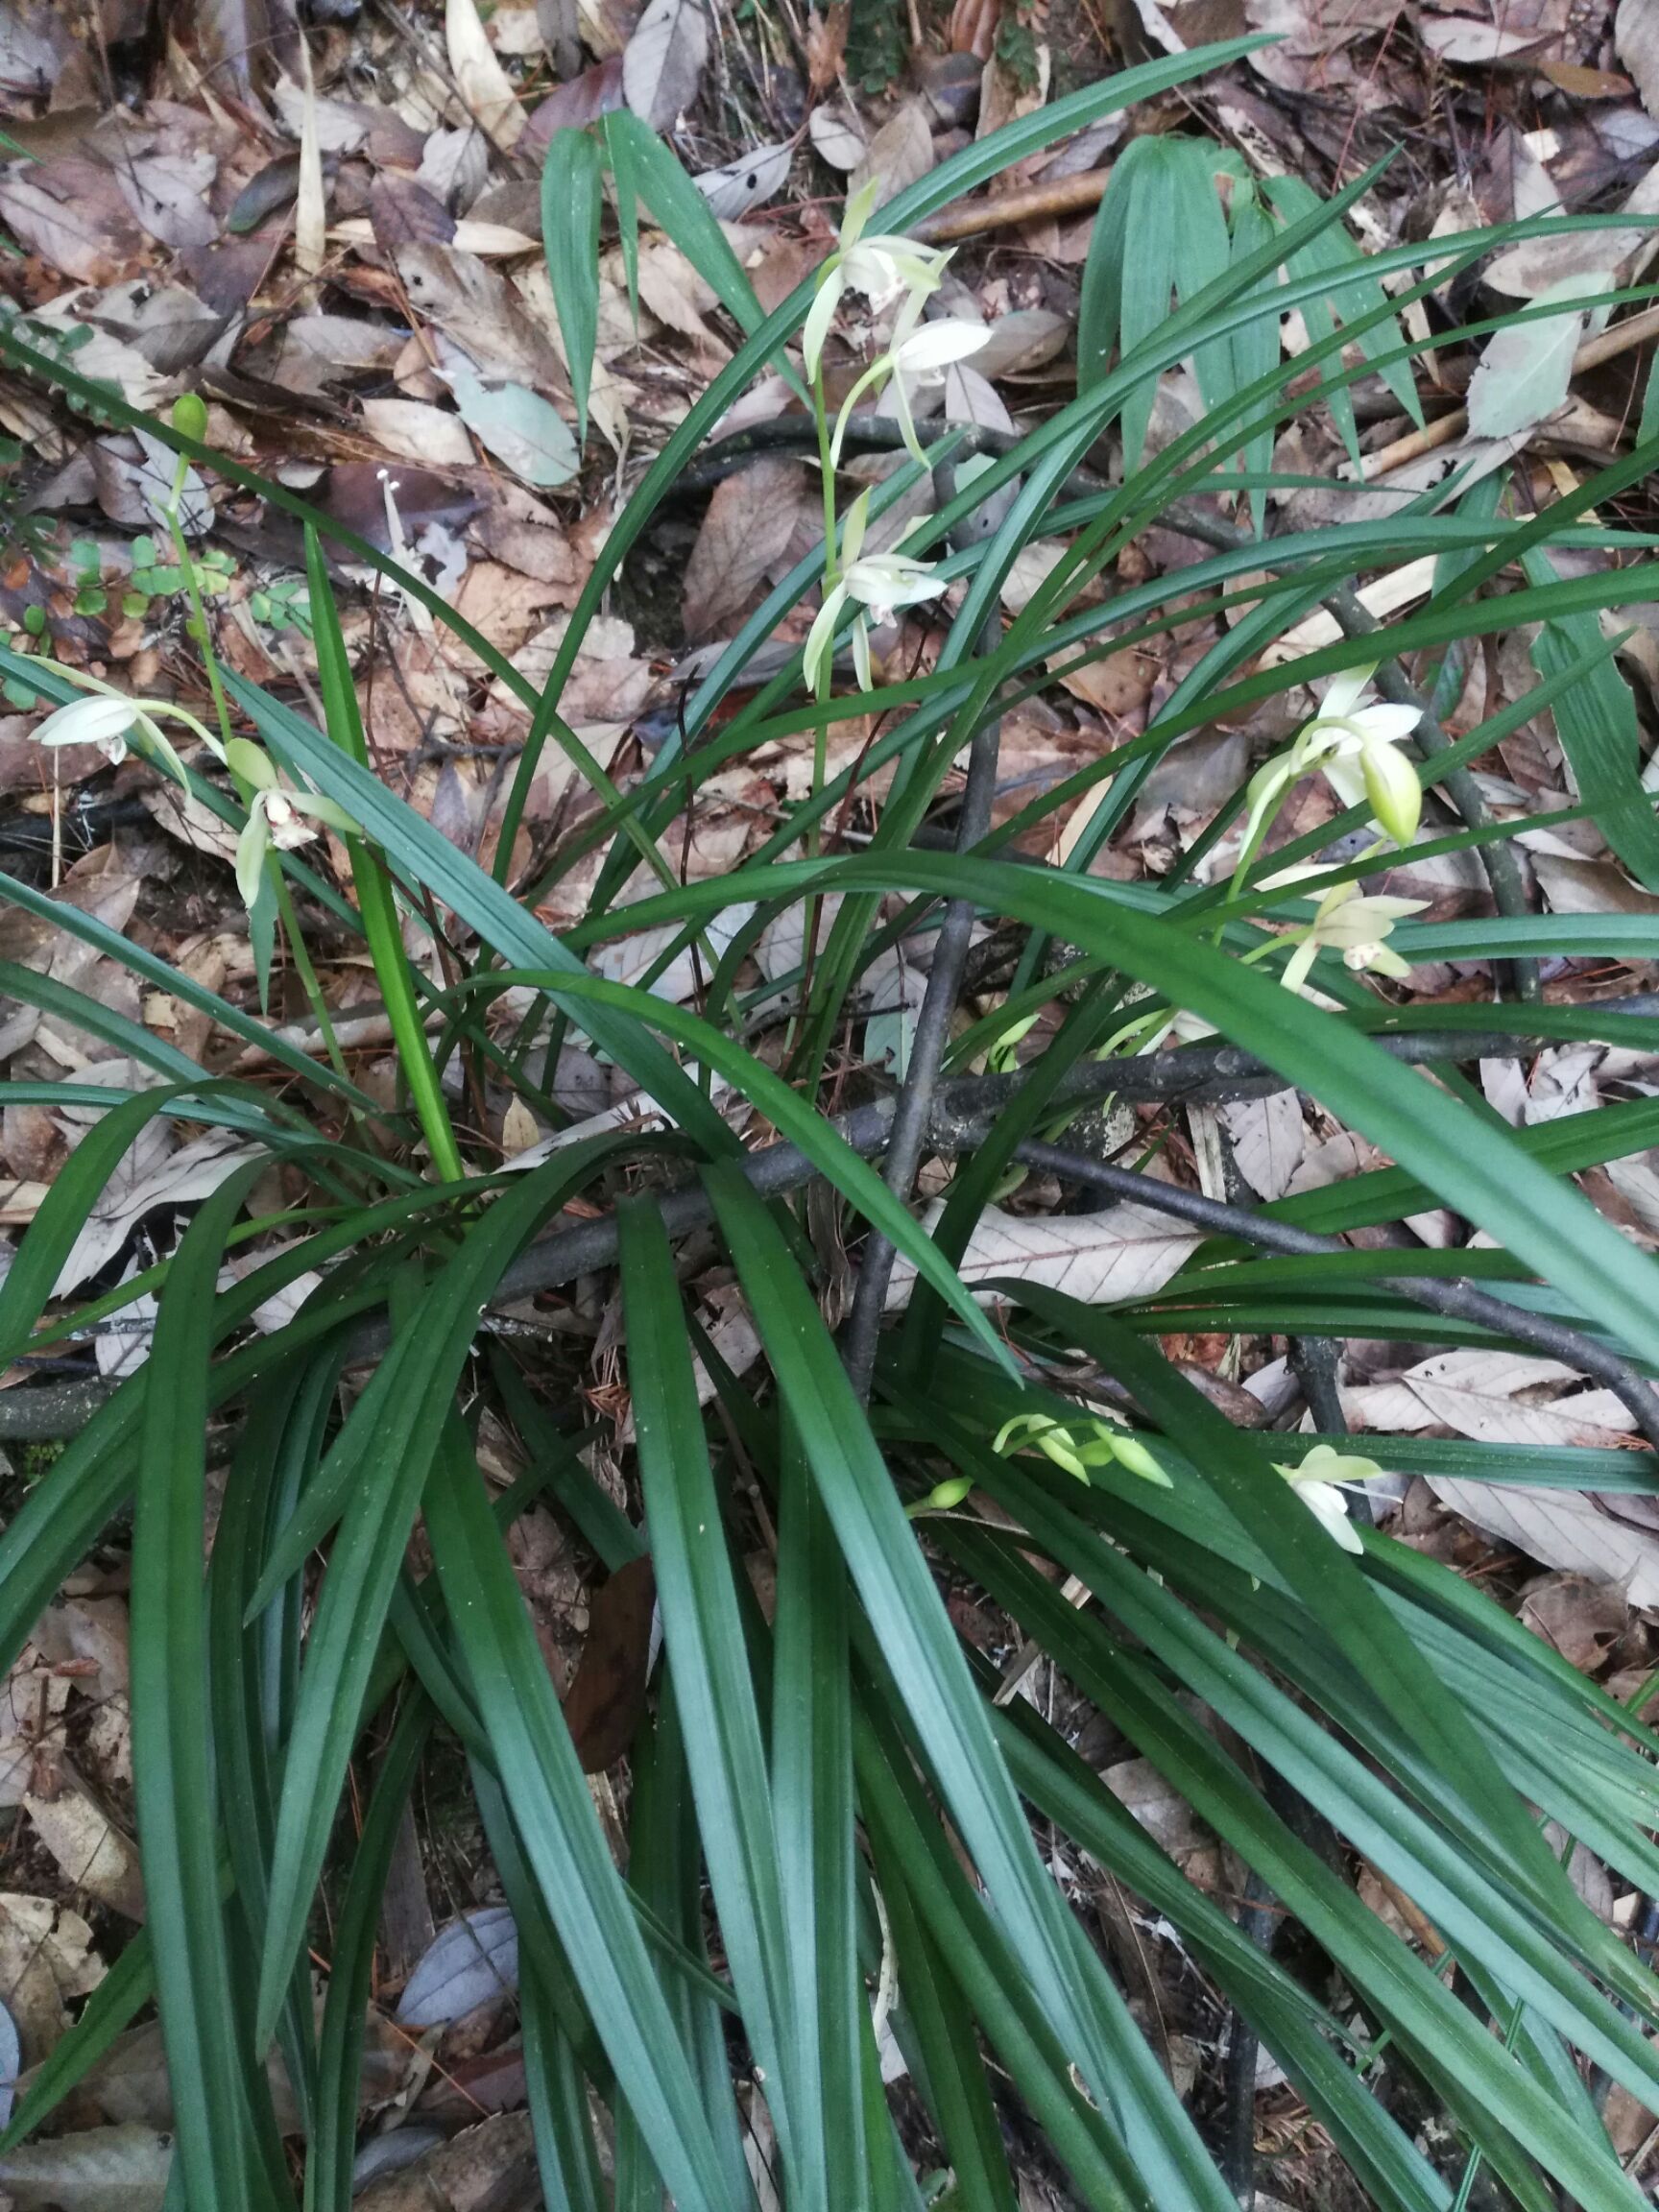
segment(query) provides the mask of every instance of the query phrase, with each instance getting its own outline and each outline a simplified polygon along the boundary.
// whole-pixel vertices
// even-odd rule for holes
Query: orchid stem
[[[185,586],[191,612],[191,631],[199,646],[224,746],[228,750],[234,738],[228,700],[217,664],[196,566],[182,530],[180,507],[188,462],[180,455],[175,473],[171,494],[161,512]],[[294,964],[332,1068],[344,1081],[349,1078],[320,984],[300,928],[287,883],[276,862],[275,884],[278,915]],[[251,788],[231,770],[232,778],[243,805],[250,804]]]

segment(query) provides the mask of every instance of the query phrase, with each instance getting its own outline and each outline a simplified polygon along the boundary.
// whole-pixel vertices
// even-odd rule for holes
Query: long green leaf
[[[265,1948],[260,1965],[257,2032],[261,2046],[268,2039],[303,1936],[310,1901],[325,1857],[340,1791],[409,1534],[482,1305],[520,1246],[586,1176],[595,1156],[590,1144],[576,1144],[501,1196],[422,1296],[416,1319],[396,1343],[387,1362],[397,1381],[377,1403],[384,1409],[358,1467],[358,1479],[336,1538],[312,1630],[284,1767],[272,1866]]]
[[[203,1559],[211,1298],[227,1235],[253,1177],[243,1169],[205,1202],[180,1245],[158,1312],[151,1366],[167,1383],[147,1393],[132,1551],[132,1705],[139,1837],[180,2162],[190,2200],[228,2212],[252,2212],[264,2194],[255,2181],[250,2067],[238,2031],[222,1911],[207,1691],[207,1635]]]
[[[1225,2203],[1217,2176],[1110,1984],[1082,1977],[1065,1907],[1039,1860],[931,1576],[900,1506],[874,1439],[807,1287],[765,1207],[733,1170],[711,1167],[706,1176],[722,1228],[847,1565],[952,1815],[1046,2008],[1102,2107],[1114,2110],[1147,2183],[1170,2208]]]
[[[568,128],[555,132],[549,140],[541,185],[541,228],[545,257],[577,413],[579,442],[586,442],[589,402],[599,313],[598,273],[602,163],[599,146],[588,131]]]
[[[665,2182],[684,2212],[727,2212],[721,2168],[702,2113],[697,2089],[603,1835],[513,1570],[477,1476],[441,1455],[426,1496],[428,1528],[447,1608],[494,1751],[502,1786],[543,1901],[561,1937],[611,2062]]]
[[[626,1201],[618,1214],[623,1299],[640,1473],[664,1638],[713,1894],[745,2022],[764,2075],[792,2200],[829,2209],[823,2171],[823,2127],[816,2075],[800,2068],[796,2020],[801,2003],[785,1924],[770,1787],[723,1520],[708,1455],[671,1247],[654,1203]]]

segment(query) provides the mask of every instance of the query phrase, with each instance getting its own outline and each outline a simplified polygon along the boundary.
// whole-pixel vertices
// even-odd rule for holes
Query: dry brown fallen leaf
[[[1002,1277],[1058,1288],[1089,1304],[1150,1295],[1174,1274],[1202,1238],[1166,1215],[1126,1203],[1093,1215],[1015,1215],[992,1205],[980,1216],[958,1268],[970,1285]],[[902,1259],[895,1267],[887,1301],[888,1310],[907,1304],[916,1276],[913,1264]],[[936,1203],[925,1219],[930,1231],[943,1208]]]
[[[517,103],[514,85],[498,60],[482,25],[475,0],[445,0],[445,43],[451,68],[465,105],[490,137],[505,151],[512,148],[522,133],[526,119]]]
[[[525,2212],[541,2201],[529,2116],[521,2111],[496,2114],[428,2152],[407,2168],[375,2180],[354,2200],[362,2212]]]
[[[685,577],[685,630],[692,645],[730,635],[789,548],[807,500],[805,473],[800,461],[777,457],[764,457],[716,487],[694,545]]]
[[[884,203],[929,172],[934,165],[934,152],[926,113],[920,102],[912,99],[900,108],[870,140],[849,179],[848,197],[855,195],[873,177],[879,180],[878,200]]]
[[[564,1699],[564,1715],[585,1772],[602,1772],[627,1753],[644,1704],[655,1596],[654,1575],[648,1557],[625,1563],[589,1596],[588,1633],[575,1672]]]
[[[1614,30],[1615,45],[1619,60],[1630,75],[1649,114],[1659,118],[1659,12],[1650,0],[1620,0]]]
[[[73,1891],[85,1893],[131,1921],[142,1922],[145,1916],[144,1886],[136,1847],[97,1802],[66,1763],[60,1768],[57,1792],[50,1796],[31,1792],[22,1800],[36,1831]]]
[[[0,2157],[0,2200],[16,2212],[160,2212],[174,2154],[171,2137],[146,2127],[122,2126],[26,2143]]]
[[[1563,1573],[1550,1573],[1529,1585],[1522,1595],[1518,1617],[1580,1672],[1594,1675],[1603,1663],[1609,1647],[1624,1632],[1628,1616],[1626,1604],[1616,1589],[1584,1576]]]
[[[622,87],[627,106],[655,131],[670,131],[695,100],[709,50],[709,21],[700,0],[649,0],[622,55]]]
[[[107,1968],[92,1947],[92,1930],[79,1912],[49,1900],[16,1893],[0,1893],[0,1988],[20,2034],[25,2062],[31,2066],[43,2060],[69,2027],[68,2004],[90,1993],[104,1978]]]

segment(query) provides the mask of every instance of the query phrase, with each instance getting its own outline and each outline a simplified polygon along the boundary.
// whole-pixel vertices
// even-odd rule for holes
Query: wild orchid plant
[[[1633,708],[1597,617],[1655,590],[1618,502],[1659,460],[1652,439],[1555,505],[1266,528],[1273,435],[1314,405],[1337,409],[1402,303],[1382,288],[1473,268],[1539,226],[1402,245],[1361,262],[1334,204],[1214,186],[1216,149],[1189,132],[1135,137],[1096,229],[1078,347],[1079,385],[952,500],[963,518],[1018,476],[1023,489],[949,565],[965,593],[943,662],[855,764],[825,776],[837,632],[863,684],[875,627],[902,605],[936,605],[945,561],[869,550],[879,494],[836,509],[851,398],[830,408],[823,371],[838,321],[871,356],[855,397],[879,388],[924,459],[917,380],[972,360],[969,335],[937,319],[947,256],[907,233],[1004,167],[1224,61],[1250,42],[1167,58],[1066,96],[940,164],[872,230],[871,193],[850,209],[830,266],[769,316],[695,186],[638,116],[561,131],[548,151],[547,256],[580,418],[600,328],[602,176],[610,164],[625,257],[640,204],[695,258],[741,334],[598,548],[544,687],[400,560],[394,500],[384,542],[341,541],[446,628],[526,715],[493,876],[373,773],[322,541],[340,526],[283,484],[211,461],[307,530],[321,721],[227,669],[222,687],[257,747],[215,717],[185,729],[235,779],[256,935],[288,879],[373,958],[413,1115],[136,945],[116,950],[268,1056],[278,1081],[207,1083],[165,1042],[33,973],[8,990],[101,1025],[158,1078],[108,1107],[81,1141],[0,1282],[0,1368],[84,1333],[139,1294],[158,1302],[152,1360],[126,1381],[0,1529],[0,1657],[132,1509],[133,1764],[149,1921],[23,2096],[12,2128],[36,2128],[155,1991],[190,2212],[257,2212],[298,2200],[289,2115],[271,2100],[277,2037],[304,2131],[308,2212],[349,2212],[377,1929],[411,1792],[442,1731],[447,1773],[461,1756],[517,1936],[523,2073],[548,2202],[794,2211],[1008,2205],[1021,2195],[1006,2145],[1038,2141],[1089,2212],[1234,2212],[1255,2172],[1255,2037],[1283,2069],[1295,2149],[1266,2181],[1387,2212],[1468,2204],[1481,2166],[1526,2206],[1639,2201],[1585,2073],[1659,2109],[1659,1986],[1567,1878],[1544,1820],[1590,1840],[1626,1897],[1659,1893],[1659,1738],[1507,1610],[1344,1508],[1381,1466],[1500,1484],[1518,1473],[1499,1445],[1412,1431],[1348,1450],[1346,1438],[1238,1422],[1173,1354],[1198,1331],[1303,1344],[1416,1342],[1454,1292],[1461,1341],[1605,1379],[1640,1427],[1659,1365],[1655,1265],[1572,1175],[1659,1144],[1645,1098],[1514,1132],[1480,1117],[1370,1035],[1372,1007],[1321,1002],[1336,957],[1385,974],[1407,959],[1647,958],[1646,919],[1527,912],[1523,903],[1432,925],[1362,883],[1418,833],[1407,712],[1375,704],[1357,666],[1520,624],[1540,637],[1540,683],[1460,743],[1471,760],[1530,716],[1552,713],[1608,840],[1659,890]],[[1261,1213],[1139,1172],[1137,1212],[1211,1214],[1178,1274],[1078,1297],[1039,1272],[1001,1283],[988,1315],[974,1241],[1008,1238],[991,1202],[1105,1039],[1125,1054],[1219,1035],[1255,1078],[1312,1096],[1394,1163]],[[560,720],[560,689],[632,550],[737,398],[801,337],[822,462],[826,537],[688,702],[680,747],[664,745],[625,790]],[[886,1102],[823,1106],[752,1027],[741,933],[688,1001],[597,974],[599,946],[658,926],[687,947],[718,918],[803,941],[802,906],[843,900],[820,1024],[857,1076],[861,973],[942,907],[982,916],[1019,946],[1009,996],[934,1090],[951,1112],[994,1094],[989,1118],[923,1117],[925,1155],[954,1163],[935,1214],[917,1220],[914,1175],[870,1166]],[[668,1681],[638,1665],[638,1724],[611,1799],[628,1827],[625,1868],[560,1705],[509,1527],[544,1490],[595,1590],[650,1555]],[[1182,660],[1176,639],[1212,641],[1140,728],[1093,726],[1099,757],[953,854],[919,837],[943,771],[1022,694],[1126,647]],[[1183,735],[1305,685],[1319,708],[1249,789],[1232,793],[1206,851],[1245,816],[1237,872],[1094,866],[1150,770]],[[65,1254],[147,1116],[229,1117],[252,1155],[195,1212],[176,1252],[104,1298],[55,1293]],[[492,1146],[502,1097],[556,1121],[547,1027],[507,1013],[503,992],[556,1010],[667,1134],[592,1134],[518,1173]],[[1079,1753],[1071,1720],[1102,1711],[1270,1900],[1265,1942],[1163,1848]],[[682,883],[660,850],[718,777],[812,731],[815,773],[722,877]],[[1316,771],[1382,836],[1286,926],[1256,855],[1292,780]],[[1262,667],[1325,580],[1404,558],[1444,562],[1437,598],[1382,639],[1306,652],[1288,670]],[[1184,2098],[1072,1898],[1130,1897],[1137,1946],[1214,2068]],[[847,1257],[878,1231],[916,1272],[865,1399],[831,1334]],[[1255,531],[1197,565],[1132,579],[1119,559],[1251,451]],[[1650,1010],[1491,1000],[1467,1010],[1466,1054],[1553,1039],[1652,1045]],[[1486,1232],[1467,1264],[1490,1289],[1337,1241],[1434,1204]],[[1190,435],[1110,475],[1096,450],[1190,356],[1207,412]],[[586,822],[516,880],[544,744],[588,781]],[[605,1429],[603,1483],[582,1280],[619,1285],[606,1358],[624,1358],[633,1423]],[[1527,1447],[1520,1474],[1600,1493],[1643,1480],[1629,1450]],[[1150,1106],[1139,1167],[1176,1139],[1207,1047],[1137,1069]],[[806,675],[750,687],[757,644],[823,585]],[[176,710],[76,700],[70,728],[148,754]],[[909,778],[855,850],[818,840],[866,777]],[[274,1156],[317,1194],[280,1225],[242,1217]],[[1067,551],[1023,611],[997,617],[1012,565],[1041,537]],[[458,1048],[490,1068],[462,1140],[448,1124],[444,1059]],[[1432,1943],[1384,1924],[1356,1888],[1360,1865],[1408,1899]],[[6,895],[106,954],[97,926],[26,880]],[[739,1373],[700,1311],[737,1297],[756,1332]],[[946,1587],[995,1613],[1014,1664],[967,1637]],[[325,882],[291,848],[340,830],[351,885]],[[541,918],[604,852],[581,919],[559,934]],[[1502,841],[1472,813],[1436,841],[1488,859]],[[416,969],[403,933],[443,932],[442,981]],[[693,1070],[715,1069],[755,1118],[740,1130]],[[58,706],[79,679],[6,653]],[[265,1334],[250,1324],[307,1275],[318,1286]],[[644,906],[621,896],[643,862],[662,887]],[[32,1378],[0,1405],[34,1411],[51,1383]],[[1039,1651],[1054,1701],[1019,1696]],[[1279,331],[1300,310],[1310,342],[1292,360]],[[884,2094],[894,2052],[909,2071],[902,2107]],[[1280,873],[1330,842],[1327,828],[1293,846]],[[19,358],[93,401],[60,362]]]

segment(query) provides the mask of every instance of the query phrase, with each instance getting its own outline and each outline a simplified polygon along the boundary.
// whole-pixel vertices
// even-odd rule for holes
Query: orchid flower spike
[[[1019,1448],[1022,1443],[1032,1444],[1064,1471],[1088,1484],[1090,1468],[1118,1463],[1133,1475],[1159,1487],[1173,1488],[1172,1481],[1148,1447],[1134,1433],[1094,1416],[1081,1416],[1066,1424],[1041,1412],[1015,1415],[1000,1428],[992,1447],[998,1455]]]
[[[838,465],[843,440],[855,404],[867,389],[891,377],[894,408],[906,446],[914,458],[926,465],[926,456],[919,441],[910,402],[911,391],[943,382],[947,368],[979,350],[992,335],[986,326],[960,320],[918,321],[923,300],[913,293],[902,311],[890,349],[862,373],[848,394],[839,412],[831,445],[831,466]]]
[[[1275,1463],[1277,1471],[1293,1486],[1298,1496],[1341,1548],[1356,1554],[1362,1552],[1364,1545],[1350,1518],[1344,1487],[1358,1487],[1383,1474],[1380,1463],[1360,1455],[1340,1454],[1328,1444],[1319,1444],[1296,1463]]]
[[[804,671],[808,687],[817,692],[821,675],[828,670],[835,629],[849,600],[857,605],[852,637],[854,664],[861,688],[873,685],[868,626],[870,620],[878,627],[891,619],[894,611],[939,596],[948,588],[931,564],[896,552],[861,556],[870,495],[867,490],[852,505],[844,527],[840,577],[827,594],[808,634],[804,655]]]
[[[1421,812],[1421,787],[1415,769],[1398,748],[1422,720],[1421,709],[1368,698],[1372,667],[1340,674],[1329,685],[1314,718],[1302,733],[1294,748],[1301,769],[1317,764],[1345,806],[1367,802],[1378,824],[1401,846],[1408,845],[1416,833]]]
[[[1372,972],[1398,978],[1408,974],[1410,964],[1384,944],[1396,920],[1423,910],[1428,902],[1382,896],[1360,897],[1357,883],[1345,880],[1325,893],[1307,930],[1282,974],[1283,986],[1300,994],[1320,950],[1339,950],[1347,967],[1356,973]]]
[[[258,899],[269,851],[291,851],[316,839],[319,823],[345,834],[361,834],[361,827],[341,805],[318,794],[285,792],[278,784],[276,772],[266,754],[247,740],[234,739],[228,754],[228,765],[252,788],[246,824],[238,840],[235,861],[237,887],[244,903],[251,911]]]
[[[898,235],[862,235],[879,190],[879,180],[873,178],[846,202],[837,250],[824,265],[803,333],[803,354],[807,376],[816,379],[826,340],[843,297],[850,291],[862,295],[878,314],[904,293],[924,300],[937,289],[951,254]]]

